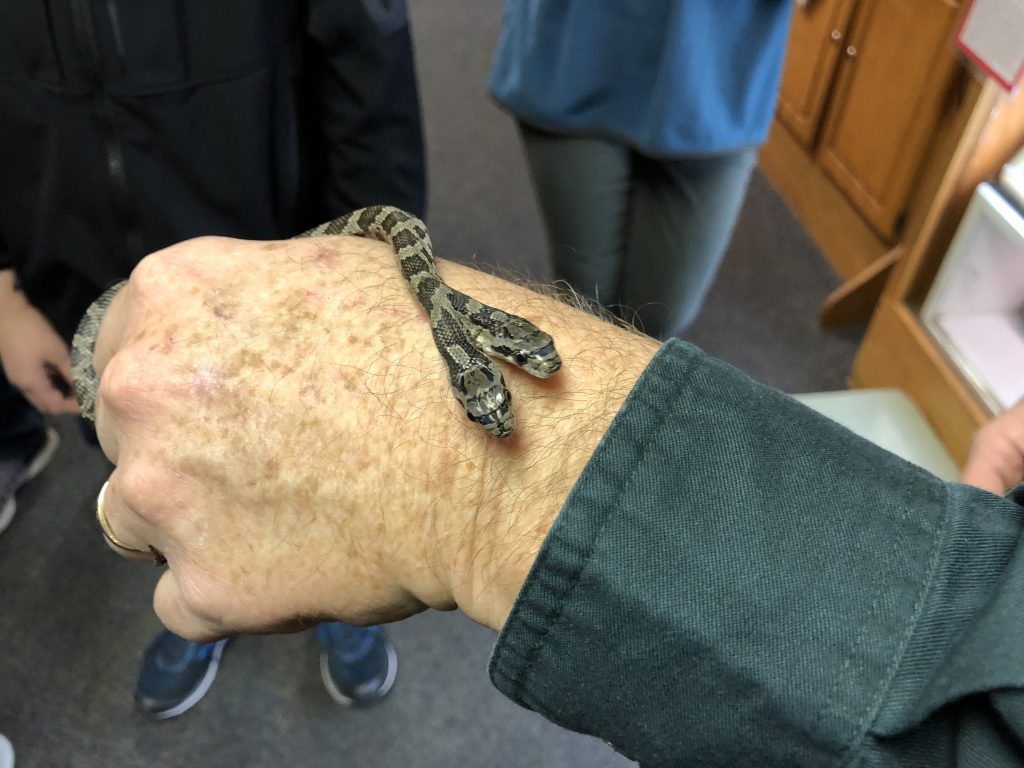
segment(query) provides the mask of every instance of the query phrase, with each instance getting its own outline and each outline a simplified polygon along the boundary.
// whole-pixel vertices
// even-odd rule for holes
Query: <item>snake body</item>
[[[374,239],[388,243],[394,251],[402,275],[427,315],[434,342],[446,366],[453,394],[469,418],[495,437],[508,437],[514,429],[515,419],[511,406],[512,399],[500,370],[490,358],[497,358],[517,366],[536,377],[545,378],[560,370],[561,362],[551,337],[529,321],[486,305],[448,286],[436,272],[430,237],[423,222],[415,216],[391,206],[374,206],[355,211],[304,232],[296,237],[352,235]],[[104,314],[123,282],[108,290],[87,309],[72,341],[72,368],[74,389],[84,416],[93,419],[99,382],[92,362],[95,343]]]

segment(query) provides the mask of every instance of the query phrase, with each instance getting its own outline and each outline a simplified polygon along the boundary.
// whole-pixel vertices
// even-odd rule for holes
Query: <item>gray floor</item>
[[[60,421],[63,444],[52,466],[19,496],[19,515],[0,541],[0,730],[16,744],[19,768],[42,766],[467,766],[617,766],[626,764],[599,741],[563,732],[503,699],[488,683],[484,671],[494,635],[459,616],[429,613],[391,628],[402,661],[395,695],[377,709],[352,713],[335,707],[320,686],[315,639],[308,633],[289,637],[241,638],[229,648],[219,677],[207,698],[183,718],[160,724],[149,723],[132,712],[131,695],[140,652],[158,627],[149,605],[157,573],[117,558],[104,547],[93,519],[94,497],[108,469],[103,458],[82,444],[73,423]],[[487,64],[499,28],[498,4],[480,4],[468,15],[465,0],[415,0],[413,7],[430,151],[432,232],[441,255],[545,278],[541,227],[514,132],[508,120],[485,99]],[[770,187],[759,176],[754,181],[734,242],[704,312],[687,338],[762,380],[792,392],[842,388],[857,342],[856,334],[825,334],[816,325],[817,306],[837,281]]]

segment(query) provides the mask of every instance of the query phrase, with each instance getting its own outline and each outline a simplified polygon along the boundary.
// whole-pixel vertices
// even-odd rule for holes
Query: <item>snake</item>
[[[506,438],[513,433],[515,422],[511,393],[495,360],[507,362],[538,378],[548,378],[562,367],[552,337],[522,317],[491,307],[447,285],[437,272],[431,240],[425,224],[417,217],[391,205],[364,207],[303,232],[295,237],[350,235],[378,240],[391,246],[404,280],[427,316],[434,343],[446,367],[452,394],[469,419],[495,438]],[[100,327],[111,302],[128,281],[122,281],[109,288],[87,308],[73,337],[71,348],[73,387],[83,415],[94,422],[99,379],[92,360]]]

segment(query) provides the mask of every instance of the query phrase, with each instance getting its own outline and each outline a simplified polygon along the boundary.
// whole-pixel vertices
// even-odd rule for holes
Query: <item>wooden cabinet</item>
[[[822,115],[835,73],[856,0],[812,1],[795,10],[791,27],[787,59],[780,88],[777,116],[806,147],[812,147],[816,141]]]
[[[944,442],[951,455],[962,464],[966,459],[973,433],[992,417],[988,409],[920,320],[919,309],[931,287],[977,184],[999,172],[1002,165],[1024,145],[1024,97],[1020,89],[1008,96],[994,83],[988,82],[974,101],[974,106],[917,236],[906,245],[906,254],[898,260],[881,297],[859,351],[849,380],[853,387],[897,387],[913,397]]]
[[[956,107],[956,89],[962,69],[952,41],[961,10],[959,0],[809,0],[795,7],[789,46],[781,87],[777,118],[789,137],[779,137],[776,129],[765,151],[776,155],[765,163],[771,181],[773,167],[789,166],[776,186],[843,277],[850,276],[896,245],[909,218],[932,145]],[[806,155],[806,164],[821,176],[821,181],[794,177],[792,147],[780,151],[776,145],[789,140]],[[852,218],[846,212],[822,209],[832,206],[831,197],[841,198],[865,232],[832,234],[836,221]],[[851,254],[843,240],[861,242],[861,254]],[[812,196],[804,211],[790,197]],[[829,240],[838,241],[841,254],[833,260]],[[804,220],[818,215],[820,222]]]
[[[910,190],[939,119],[943,99],[948,92],[955,60],[952,48],[952,32],[959,12],[956,6],[946,0],[862,0],[844,44],[829,111],[818,149],[818,160],[826,172],[883,238],[891,241],[905,217]]]

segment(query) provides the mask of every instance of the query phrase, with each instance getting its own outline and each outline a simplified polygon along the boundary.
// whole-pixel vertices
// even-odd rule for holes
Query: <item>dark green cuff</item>
[[[644,765],[841,765],[868,753],[893,758],[894,739],[956,696],[976,693],[968,677],[930,697],[931,683],[957,654],[956,639],[971,627],[974,655],[1008,631],[1023,587],[1001,581],[1019,538],[1019,506],[987,496],[983,515],[977,515],[978,496],[947,485],[794,401],[681,342],[670,342],[661,349],[636,385],[579,479],[547,538],[496,644],[489,667],[493,684],[513,700],[570,729],[599,736]],[[915,739],[905,755],[912,763],[925,747],[953,763],[946,740]],[[991,604],[1008,606],[990,627],[977,618]],[[1016,671],[987,679],[1015,684]]]

